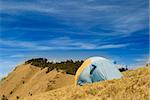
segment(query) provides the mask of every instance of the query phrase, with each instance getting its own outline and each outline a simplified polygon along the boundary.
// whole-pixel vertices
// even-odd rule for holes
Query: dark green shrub
[[[45,72],[48,73],[52,70],[55,69],[58,70],[56,71],[63,70],[68,74],[70,74],[75,75],[75,74],[77,70],[81,65],[83,62],[84,61],[76,61],[70,60],[58,62],[54,63],[55,62],[50,62],[45,58],[34,58],[36,59],[32,59],[25,62],[25,64],[30,64],[38,67],[42,67],[40,68],[42,69],[46,67],[48,67],[48,70]]]

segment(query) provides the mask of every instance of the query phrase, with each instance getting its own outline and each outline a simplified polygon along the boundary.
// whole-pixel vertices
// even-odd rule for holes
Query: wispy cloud
[[[144,63],[142,62],[147,63],[149,63],[150,62],[150,57],[148,58],[149,57],[145,57],[141,58],[143,57],[139,58],[141,57],[135,59],[136,62]]]
[[[7,2],[3,1],[5,2],[0,2],[2,3],[1,8],[0,10],[3,11],[5,11],[11,13],[19,13],[17,14],[21,13],[23,11],[32,11],[44,13],[56,13],[57,11],[58,10],[52,7],[41,5],[40,3],[32,2],[34,3],[30,2],[18,2],[20,3],[14,2],[10,2],[12,3]],[[21,11],[21,12],[17,12],[20,11]]]
[[[59,45],[64,46],[76,46],[80,49],[104,49],[117,48],[126,47],[130,44],[114,44],[108,43],[104,45],[105,44],[100,45],[96,43],[93,41],[89,42],[91,41],[82,41],[82,42],[78,40],[74,40],[67,37],[58,37],[60,38],[55,38],[55,39],[50,41],[50,43],[55,44],[53,45],[57,45],[61,46]]]
[[[59,50],[63,49],[66,50],[73,49],[71,50],[76,49],[74,50],[79,49],[103,49],[118,48],[125,47],[129,45],[130,44],[109,44],[109,43],[104,45],[100,45],[95,43],[95,42],[80,41],[75,39],[71,39],[68,37],[58,37],[60,38],[55,38],[51,40],[45,41],[31,41],[33,42],[26,41],[22,41],[6,40],[0,40],[0,45],[3,46],[14,47],[11,49],[16,48],[20,48],[17,50],[21,49],[20,50],[47,50]],[[23,55],[19,55],[17,56],[21,56]]]
[[[121,48],[126,47],[130,44],[106,44],[108,45],[104,45],[97,47],[100,49],[106,49],[117,48]]]
[[[15,55],[11,55],[7,57],[14,58],[22,58],[26,56],[22,54],[13,54]]]
[[[29,49],[38,50],[43,50],[50,49],[50,47],[39,45],[38,44],[34,42],[35,43],[31,42],[27,41],[29,42],[26,41],[22,41],[8,40],[2,40],[1,38],[0,43],[2,49],[3,47],[2,46],[14,47],[20,49],[27,49],[31,50]],[[12,47],[12,49],[13,49],[13,48]]]
[[[53,60],[53,56],[59,56],[58,59],[65,56],[66,58],[72,56],[82,58],[90,56],[101,55],[107,56],[112,58],[117,57],[121,57],[118,59],[124,63],[137,63],[141,61],[138,57],[143,54],[148,55],[148,42],[149,24],[148,26],[149,15],[148,13],[149,5],[148,1],[138,0],[129,0],[123,3],[122,0],[100,0],[102,1],[96,0],[54,0],[24,0],[20,1],[16,0],[2,0],[0,10],[0,22],[1,20],[0,36],[3,39],[0,39],[0,52],[2,51],[4,55],[0,58],[2,64],[4,60],[9,61],[13,60],[13,65],[20,61],[19,59],[26,57],[24,53],[31,55],[34,53],[35,56],[31,56],[34,57],[41,56],[44,54],[51,57]],[[12,65],[12,63],[8,64],[5,63],[1,66],[7,66]],[[71,53],[66,54],[66,51]],[[60,51],[56,53],[55,51]],[[11,58],[8,60],[6,59]]]
[[[89,2],[88,0],[86,1],[80,1],[66,0],[66,2],[50,1],[45,0],[47,1],[40,2],[42,1],[32,2],[25,1],[21,2],[10,2],[4,1],[1,8],[1,12],[10,14],[15,13],[11,15],[16,15],[21,14],[19,15],[24,15],[24,17],[28,19],[29,17],[25,15],[29,12],[35,13],[38,12],[38,16],[40,15],[48,17],[53,17],[57,18],[62,22],[59,22],[70,26],[70,29],[65,29],[66,32],[70,31],[69,34],[85,34],[102,35],[100,34],[107,35],[117,36],[122,35],[127,35],[142,29],[146,27],[148,27],[148,5],[144,2],[141,0],[134,1],[139,5],[133,5],[133,1],[127,1],[129,2],[123,4],[119,2],[118,3],[112,2],[111,1],[107,2],[102,1],[101,3],[95,1]],[[91,29],[96,26],[98,26],[98,30],[110,30],[113,32],[102,32],[104,31],[99,32],[95,32]],[[60,27],[59,29],[58,26],[56,30],[55,28],[54,30],[59,32]],[[33,30],[25,26],[24,28],[28,29],[29,30]],[[80,30],[80,32],[75,32],[74,27],[76,30]],[[37,18],[39,17],[35,17],[35,19]],[[50,27],[46,29],[48,30]],[[43,30],[42,28],[39,29]],[[5,19],[4,17],[3,20]],[[12,19],[13,20],[16,18]]]

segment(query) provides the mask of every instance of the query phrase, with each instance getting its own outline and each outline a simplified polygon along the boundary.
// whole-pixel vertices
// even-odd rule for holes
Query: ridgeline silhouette
[[[42,69],[48,67],[48,70],[45,72],[47,73],[53,70],[54,69],[58,70],[56,71],[63,70],[68,74],[75,75],[75,74],[77,70],[81,65],[83,63],[82,59],[81,61],[77,60],[78,61],[69,60],[58,62],[50,62],[45,58],[35,58],[30,60],[29,60],[25,62],[25,64],[29,64],[33,65],[37,67],[41,67]]]
[[[63,70],[68,74],[75,75],[75,74],[77,70],[81,65],[83,62],[83,60],[76,60],[78,61],[69,60],[58,62],[50,62],[45,58],[34,58],[32,59],[31,59],[27,61],[25,61],[25,64],[29,64],[33,65],[37,67],[41,67],[41,69],[48,67],[48,70],[45,72],[47,73],[53,70],[54,69],[58,70],[56,71]],[[128,70],[127,66],[126,68],[119,68],[119,71],[122,72]]]

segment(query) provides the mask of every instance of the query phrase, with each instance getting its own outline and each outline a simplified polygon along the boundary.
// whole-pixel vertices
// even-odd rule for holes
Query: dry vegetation
[[[149,67],[145,67],[134,70],[127,71],[123,73],[124,75],[123,79],[105,81],[92,84],[89,84],[81,87],[79,86],[71,86],[59,89],[54,90],[44,93],[39,94],[31,97],[27,97],[23,100],[149,100],[150,98],[150,65]]]
[[[43,69],[44,68],[48,68],[47,73],[53,70],[54,69],[58,70],[56,71],[63,70],[68,74],[75,75],[75,74],[77,70],[81,65],[83,63],[82,59],[81,61],[77,60],[78,61],[69,60],[58,62],[50,62],[45,58],[33,58],[35,59],[31,59],[25,62],[25,64],[30,64],[34,66],[39,67]]]
[[[150,68],[149,64],[145,67],[139,68],[135,70],[129,70],[125,72],[123,72],[124,76],[122,79],[99,82],[92,84],[88,84],[84,86],[75,86],[74,83],[74,75],[72,75],[76,69],[69,68],[71,69],[68,70],[66,66],[74,66],[75,64],[80,65],[81,62],[66,61],[67,62],[53,63],[47,62],[46,58],[39,61],[32,59],[25,63],[26,64],[19,65],[5,78],[1,81],[0,82],[0,97],[4,99],[1,100],[15,100],[17,99],[22,100],[20,99],[29,100],[149,100],[150,98]],[[66,74],[66,71],[71,72],[71,74]],[[58,67],[55,68],[56,64]],[[42,67],[40,67],[41,64]],[[51,68],[53,69],[48,69]]]
[[[15,70],[10,73],[7,77],[0,82],[0,99],[3,98],[7,98],[10,100],[16,100],[17,98],[20,99],[24,98],[26,96],[31,96],[39,93],[48,91],[54,89],[60,88],[65,86],[72,85],[74,81],[74,76],[72,75],[67,74],[60,70],[59,72],[55,70],[53,70],[48,73],[47,72],[48,68],[45,68],[41,69],[40,67],[36,67],[32,65],[28,64],[23,64],[18,66],[17,66]]]

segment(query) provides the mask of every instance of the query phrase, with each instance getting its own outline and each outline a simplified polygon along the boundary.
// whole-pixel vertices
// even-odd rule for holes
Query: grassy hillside
[[[14,71],[11,72],[5,79],[0,82],[0,99],[3,98],[7,98],[10,100],[22,99],[23,98],[26,96],[31,96],[39,93],[48,91],[54,89],[60,88],[65,86],[72,85],[74,81],[74,76],[69,74],[65,74],[64,72],[60,70],[59,72],[55,70],[53,70],[48,73],[47,72],[48,68],[42,68],[34,66],[30,64],[23,64],[18,66],[17,66]]]
[[[134,70],[123,72],[124,76],[122,79],[105,81],[92,84],[90,84],[80,87],[82,86],[70,86],[63,88],[55,90],[50,91],[33,96],[27,97],[23,100],[149,100],[150,96],[150,66],[146,67],[145,67]]]
[[[46,59],[42,58],[35,58],[37,59],[32,59],[27,61],[23,64],[19,65],[6,77],[1,81],[0,82],[0,97],[3,98],[7,98],[10,100],[22,99],[25,98],[25,100],[50,100],[48,99],[57,100],[55,99],[62,100],[66,100],[87,99],[97,99],[99,100],[99,98],[104,99],[108,98],[115,99],[119,100],[123,98],[126,100],[127,99],[131,99],[135,98],[141,100],[141,98],[144,100],[148,98],[149,97],[148,90],[149,92],[150,82],[149,83],[150,75],[150,69],[148,64],[147,67],[146,67],[131,71],[123,72],[124,76],[122,79],[118,80],[105,81],[87,85],[82,87],[77,86],[77,87],[73,85],[74,83],[74,75],[77,70],[77,68],[81,65],[83,61],[74,61],[70,60],[59,62],[50,62]]]

